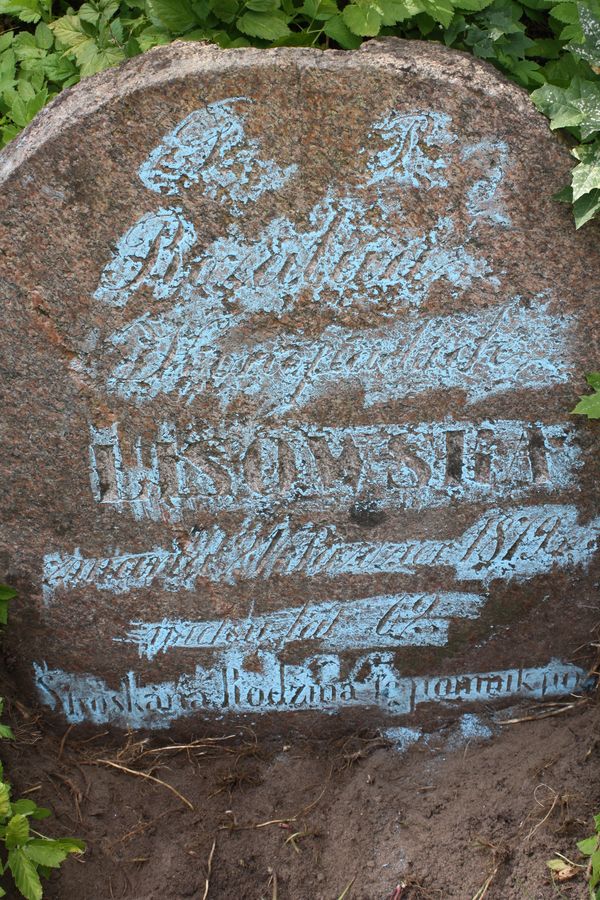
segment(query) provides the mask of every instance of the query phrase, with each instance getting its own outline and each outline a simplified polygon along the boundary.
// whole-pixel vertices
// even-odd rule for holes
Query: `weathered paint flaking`
[[[249,348],[230,350],[223,346],[224,335],[238,322],[233,314],[209,312],[201,305],[176,304],[160,317],[147,313],[110,336],[106,343],[119,358],[106,382],[107,391],[143,405],[158,397],[170,394],[188,404],[209,392],[224,411],[242,398],[260,415],[280,415],[298,410],[344,386],[362,392],[365,408],[441,389],[461,389],[472,403],[518,389],[542,388],[567,382],[571,372],[569,348],[576,327],[573,316],[551,314],[548,303],[538,302],[534,307],[517,299],[479,311],[436,316],[408,315],[386,327],[357,331],[337,325],[326,326],[317,339],[284,332],[274,338],[255,342]],[[539,351],[532,356],[532,345]]]
[[[167,591],[194,590],[200,578],[232,584],[240,580],[267,579],[273,575],[333,578],[343,575],[412,574],[422,568],[452,568],[459,579],[488,583],[494,579],[526,579],[553,569],[588,565],[596,550],[600,527],[600,517],[580,525],[576,506],[547,504],[536,506],[491,510],[480,517],[461,535],[443,540],[371,541],[345,541],[334,526],[319,526],[309,523],[295,529],[289,518],[267,528],[248,519],[230,536],[220,526],[198,531],[183,550],[175,541],[171,549],[158,547],[145,553],[121,553],[101,558],[87,558],[77,550],[72,554],[49,553],[44,560],[44,591],[48,603],[57,592],[88,586],[117,595],[155,584]]]
[[[218,429],[195,421],[182,430],[167,422],[158,425],[156,441],[146,446],[139,436],[132,446],[122,445],[118,424],[91,429],[90,478],[94,499],[141,519],[178,521],[184,509],[217,512],[228,509],[260,512],[292,502],[320,510],[364,496],[378,496],[380,507],[428,509],[455,503],[519,498],[534,490],[560,491],[572,486],[582,462],[574,425],[500,420],[475,423],[450,421],[410,425],[385,425],[338,428],[299,424],[268,428],[236,421]]]
[[[312,404],[347,389],[363,411],[443,389],[462,392],[468,405],[510,393],[565,384],[572,373],[571,347],[578,325],[576,316],[559,310],[550,292],[524,298],[505,288],[485,249],[488,231],[511,229],[504,182],[513,164],[506,141],[488,138],[464,144],[447,114],[435,109],[394,110],[374,120],[358,158],[363,181],[325,185],[319,200],[300,218],[266,212],[258,228],[248,229],[244,214],[251,204],[269,204],[269,193],[297,192],[302,167],[270,157],[248,130],[253,98],[228,97],[193,111],[162,138],[139,167],[138,176],[157,202],[118,238],[93,295],[101,319],[108,313],[118,324],[89,330],[85,353],[71,361],[73,371],[109,399],[158,410],[165,397],[185,407],[208,405],[221,411],[219,424],[204,422],[191,410],[184,426],[158,414],[152,441],[111,418],[90,422],[90,491],[97,504],[144,521],[177,523],[185,511],[242,512],[241,524],[196,526],[187,538],[136,553],[112,547],[102,556],[55,549],[44,557],[43,589],[47,605],[86,587],[118,597],[146,587],[165,591],[165,616],[157,621],[134,620],[112,640],[147,661],[166,656],[200,660],[191,674],[152,684],[130,670],[115,690],[102,678],[35,664],[35,679],[41,699],[73,722],[161,727],[201,711],[223,714],[375,707],[388,714],[405,715],[425,703],[554,696],[577,688],[584,672],[554,659],[546,666],[472,674],[408,677],[398,670],[393,652],[400,647],[444,647],[453,621],[480,616],[490,582],[523,580],[558,569],[587,568],[596,550],[600,518],[583,522],[574,503],[551,503],[551,494],[575,490],[582,459],[573,424],[502,418],[328,427],[294,420]],[[342,599],[281,598],[275,608],[257,614],[254,601],[219,617],[181,618],[170,607],[173,593],[202,590],[202,581],[231,585],[278,575],[331,580],[342,576],[409,575],[435,569],[474,584],[472,590],[346,596]],[[328,515],[350,507],[358,497],[386,511],[486,503],[458,533],[441,533],[434,539],[348,539],[338,525],[294,521],[296,511]],[[406,224],[415,187],[426,197],[448,189],[457,170],[469,172],[460,208],[443,206],[421,229]],[[203,234],[203,203],[225,210],[222,235]],[[452,312],[423,311],[435,287],[457,300]],[[317,332],[288,322],[307,303],[313,316],[326,316]],[[271,337],[252,330],[265,314],[278,324]],[[418,740],[421,730],[396,728],[398,742]],[[473,287],[486,288],[484,304],[465,304]],[[200,210],[194,218],[183,198],[192,189]],[[304,657],[291,664],[286,655],[290,649]]]
[[[343,672],[338,655],[326,654],[310,657],[299,665],[284,663],[272,652],[259,653],[260,671],[244,669],[244,653],[233,649],[224,652],[211,668],[197,667],[194,674],[181,676],[176,682],[142,684],[133,672],[129,672],[116,689],[110,688],[104,680],[90,675],[73,675],[41,665],[34,666],[38,689],[45,703],[61,712],[71,724],[89,721],[102,725],[114,722],[131,727],[163,727],[178,719],[201,711],[249,713],[319,709],[328,714],[347,707],[373,706],[388,714],[409,714],[423,704],[434,703],[490,701],[507,697],[545,698],[567,693],[576,689],[585,674],[581,669],[552,660],[547,666],[445,676],[403,677],[394,665],[391,653],[373,653],[360,657],[352,667]]]
[[[447,643],[450,621],[458,617],[477,618],[485,598],[477,593],[440,592],[436,594],[425,593],[376,596],[355,600],[314,603],[307,602],[302,606],[282,609],[268,614],[206,621],[190,621],[167,619],[154,623],[133,623],[126,636],[115,640],[137,646],[140,657],[153,658],[158,654],[179,648],[225,648],[234,646],[249,651],[266,648],[280,648],[297,641],[315,641],[321,650],[368,649],[372,647],[429,646],[442,646]]]

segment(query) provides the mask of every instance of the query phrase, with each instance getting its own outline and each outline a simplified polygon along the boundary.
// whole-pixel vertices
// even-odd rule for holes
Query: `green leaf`
[[[525,52],[528,57],[542,58],[547,59],[557,59],[560,57],[563,45],[562,42],[556,39],[536,39],[533,43]]]
[[[73,61],[64,57],[63,53],[51,53],[43,61],[43,72],[48,81],[60,84],[63,88],[69,86],[69,79],[74,77],[78,78],[77,70]]]
[[[600,372],[586,373],[586,382],[595,390],[600,390]]]
[[[155,46],[168,44],[171,40],[170,34],[166,31],[154,26],[150,26],[143,30],[137,37],[141,52],[143,52]]]
[[[598,848],[598,838],[596,835],[577,842],[577,846],[581,853],[587,856],[591,856]],[[600,388],[600,373],[594,373],[594,375],[598,376],[598,388]]]
[[[73,49],[91,40],[90,36],[85,31],[79,17],[74,15],[65,15],[49,24],[56,38],[64,48]]]
[[[86,849],[86,844],[83,840],[70,837],[65,838],[51,839],[45,838],[41,839],[45,844],[50,843],[55,847],[59,847],[68,853],[78,854],[83,853]],[[38,844],[38,840],[33,840],[27,845]]]
[[[300,9],[308,18],[319,21],[326,21],[339,12],[337,4],[334,0],[306,0]]]
[[[546,862],[547,867],[554,871],[561,871],[569,865],[562,859],[558,858],[554,858]]]
[[[550,119],[552,129],[575,127],[579,127],[581,131],[581,136],[584,140],[600,128],[600,81],[583,81],[576,76],[567,89],[548,84],[533,92],[531,96],[535,106]]]
[[[15,99],[11,106],[10,111],[14,122],[18,125],[22,127],[26,126],[42,107],[45,103],[47,98],[47,91],[45,90],[31,98],[25,100],[20,96]]]
[[[78,16],[81,20],[89,23],[95,26],[99,21],[101,16],[100,11],[90,4],[88,3],[83,3],[79,8],[77,12]]]
[[[341,14],[339,14],[330,18],[325,24],[323,30],[326,35],[335,41],[344,49],[355,49],[359,47],[362,42],[361,38],[352,33],[345,23]]]
[[[238,0],[213,0],[212,6],[212,10],[219,20],[228,23],[233,22],[238,14],[239,10],[239,5]]]
[[[14,740],[14,735],[11,728],[7,724],[0,723],[0,738],[5,739]]]
[[[83,77],[95,74],[124,60],[125,56],[124,52],[118,47],[112,47],[100,48],[94,41],[90,41],[76,49],[75,54],[77,61],[80,66],[80,72]]]
[[[379,32],[383,19],[383,9],[374,3],[364,2],[366,3],[352,3],[345,7],[342,12],[343,21],[351,32],[359,36],[376,36]]]
[[[572,411],[573,414],[585,415],[591,419],[600,419],[600,390],[596,390],[593,394],[582,396],[579,402]]]
[[[34,97],[27,101],[27,112],[30,120],[41,110],[46,103],[48,98],[48,92],[46,88],[37,93]]]
[[[110,24],[110,32],[115,41],[120,45],[123,44],[125,39],[123,25],[120,19],[114,19]]]
[[[189,42],[200,41],[213,41],[213,31],[208,29],[194,29],[193,31],[187,32],[178,39]]]
[[[440,23],[445,27],[449,26],[452,20],[454,13],[454,7],[451,0],[422,0],[425,12],[429,14],[435,21]]]
[[[246,0],[246,8],[252,10],[259,12],[270,12],[280,8],[280,0]]]
[[[8,31],[0,35],[0,53],[2,53],[10,47],[13,41],[14,37],[14,31]]]
[[[10,785],[5,782],[0,782],[0,818],[5,818],[11,814],[10,793]]]
[[[265,13],[249,10],[236,20],[236,27],[243,33],[255,37],[271,41],[276,40],[290,33],[288,25],[289,18],[282,11],[276,11],[269,13]]]
[[[48,50],[54,45],[54,36],[50,28],[43,22],[39,22],[35,30],[34,36],[38,48]]]
[[[36,864],[46,866],[50,868],[57,868],[67,857],[71,853],[81,853],[85,848],[84,842],[71,841],[67,840],[33,839],[26,844],[25,851],[26,855]]]
[[[410,0],[378,0],[377,4],[383,14],[382,23],[383,26],[391,26],[415,16],[424,10],[420,1]]]
[[[36,803],[34,801],[27,799],[19,799],[11,804],[13,814],[32,815],[36,811],[37,807]]]
[[[0,600],[9,600],[13,599],[17,596],[17,592],[9,586],[0,583]]]
[[[175,34],[179,34],[198,26],[200,22],[191,4],[186,0],[148,0],[148,8],[152,18],[156,20],[155,24],[161,24],[171,32]]]
[[[573,209],[576,227],[578,229],[595,216],[600,210],[600,190],[596,189],[584,195],[576,200],[573,205]],[[571,196],[570,203],[572,199],[572,189],[569,188]]]
[[[125,58],[125,53],[120,47],[114,46],[100,47],[94,38],[87,33],[85,23],[82,23],[78,16],[66,15],[49,24],[53,31],[57,40],[73,54],[80,69],[81,76],[91,75],[120,62]]]
[[[29,823],[27,817],[22,814],[17,814],[12,816],[7,825],[5,839],[6,846],[9,850],[23,845],[29,839]]]
[[[596,144],[581,145],[570,152],[581,162],[575,168],[572,173],[571,185],[573,190],[573,197],[574,201],[593,190],[600,189],[600,145]]]
[[[38,0],[0,0],[0,15],[15,16],[25,23],[35,23],[39,21],[42,15],[42,9]]]
[[[303,32],[293,32],[273,42],[271,46],[276,47],[306,47],[313,46],[314,42],[314,36],[307,32],[301,31]]]
[[[456,5],[457,5],[459,9],[474,12],[479,12],[491,5],[494,0],[459,0]]]
[[[570,50],[593,65],[600,66],[600,20],[585,4],[580,2],[577,6],[580,24],[583,35],[583,43],[576,40],[567,45],[567,49]]]
[[[32,841],[25,847],[25,852],[29,859],[37,865],[42,865],[51,868],[58,868],[67,857],[68,853],[60,848],[56,848],[51,846],[50,842],[42,841],[36,843]]]
[[[39,877],[37,873],[35,864],[31,861],[21,848],[17,848],[9,851],[8,856],[8,865],[12,873],[15,884],[23,896],[28,900],[41,900],[43,892]]]
[[[33,818],[37,820],[41,820],[49,818],[52,814],[52,812],[49,808],[43,807],[37,807],[36,811],[32,815]]]
[[[20,130],[16,125],[9,124],[2,127],[1,133],[2,137],[2,144],[7,144],[17,136]]]
[[[551,9],[550,14],[559,21],[565,24],[575,24],[579,25],[579,14],[576,2],[565,2],[559,4]]]

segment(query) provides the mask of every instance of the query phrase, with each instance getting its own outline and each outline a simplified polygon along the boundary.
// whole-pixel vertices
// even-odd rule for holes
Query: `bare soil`
[[[592,697],[568,707],[516,707],[498,714],[490,710],[479,721],[495,732],[488,741],[462,733],[454,723],[401,753],[377,732],[322,739],[258,740],[250,730],[199,736],[184,749],[171,746],[173,738],[102,735],[82,737],[71,730],[59,735],[44,731],[42,718],[15,703],[10,708],[17,740],[4,744],[4,759],[17,795],[24,794],[53,809],[55,815],[42,823],[47,834],[83,836],[89,846],[82,860],[71,859],[48,881],[45,896],[54,900],[179,900],[339,900],[415,900],[421,898],[473,900],[542,900],[559,897],[579,900],[588,897],[583,876],[555,885],[545,862],[558,851],[581,863],[574,842],[590,833],[593,813],[600,810],[600,704]],[[498,716],[517,718],[544,715],[539,719],[498,726]],[[164,784],[124,770],[152,775]]]

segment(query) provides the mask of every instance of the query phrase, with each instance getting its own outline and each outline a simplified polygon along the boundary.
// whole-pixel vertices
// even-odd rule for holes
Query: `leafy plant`
[[[6,625],[8,620],[8,612],[9,602],[17,596],[17,593],[14,589],[0,583],[0,625]],[[0,737],[4,736],[0,731]]]
[[[358,47],[363,39],[381,34],[440,41],[488,61],[531,92],[534,104],[550,119],[551,127],[565,132],[577,161],[570,184],[559,198],[573,203],[577,228],[600,212],[600,0],[348,0],[90,0],[71,6],[62,0],[0,0],[0,21],[6,24],[0,35],[0,146],[13,138],[54,95],[81,79],[174,38],[213,41],[222,47],[271,46]]]
[[[39,833],[31,827],[31,820],[40,820],[52,815],[49,809],[37,806],[35,802],[29,799],[11,800],[11,784],[5,779],[3,766],[0,761],[0,875],[10,874],[17,889],[26,900],[39,900],[44,895],[40,877],[46,877],[72,853],[82,853],[85,849],[85,842],[73,838],[51,839]],[[6,625],[8,604],[16,595],[15,590],[0,584],[0,622]],[[0,723],[0,738],[13,739],[13,734],[9,726]],[[0,886],[0,897],[8,896],[5,889]],[[3,702],[0,697],[0,716],[3,708]]]
[[[547,862],[547,866],[551,869],[556,880],[561,881],[570,880],[584,872],[588,882],[590,900],[600,900],[600,814],[594,817],[595,827],[595,833],[589,837],[578,842],[577,846],[581,854],[589,859],[587,864],[576,863],[561,854]]]
[[[600,814],[594,817],[595,827],[595,833],[577,844],[578,848],[583,855],[589,858],[586,872],[589,886],[590,900],[600,900]]]
[[[587,383],[593,388],[594,392],[591,394],[582,396],[579,402],[571,412],[584,415],[591,419],[600,419],[600,372],[595,372],[587,374],[586,379]]]

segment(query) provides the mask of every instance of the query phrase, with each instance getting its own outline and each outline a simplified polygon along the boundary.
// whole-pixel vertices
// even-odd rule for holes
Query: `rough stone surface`
[[[598,365],[598,226],[575,233],[568,209],[550,200],[566,179],[571,160],[523,93],[481,62],[439,46],[388,39],[352,52],[221,50],[187,43],[159,49],[65,92],[1,156],[2,519],[0,575],[19,586],[22,598],[13,610],[13,640],[20,676],[60,720],[157,728],[232,715],[278,728],[368,717],[409,730],[449,709],[520,696],[549,696],[574,689],[587,661],[578,652],[597,616],[598,458],[595,426],[567,414],[583,388],[582,373]]]

